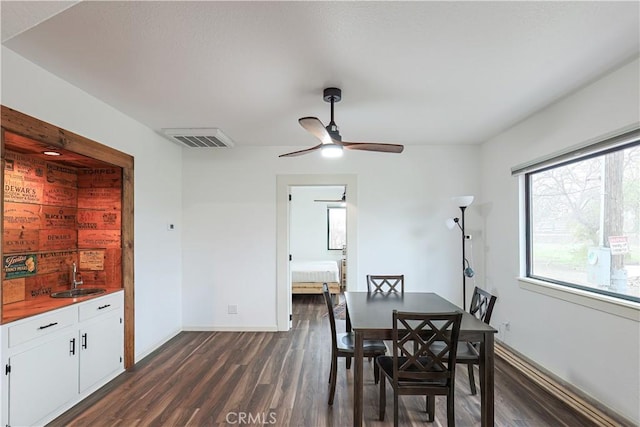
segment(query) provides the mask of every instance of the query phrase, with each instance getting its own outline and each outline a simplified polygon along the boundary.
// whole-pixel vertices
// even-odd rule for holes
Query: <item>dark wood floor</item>
[[[326,307],[320,296],[301,296],[294,296],[294,321],[292,331],[272,333],[183,332],[139,363],[133,371],[125,373],[52,422],[52,426],[188,426],[257,425],[295,426],[347,426],[352,424],[352,393],[353,373],[345,369],[344,359],[339,361],[338,383],[334,405],[330,408],[327,404],[330,358],[330,338]],[[587,422],[541,390],[526,381],[505,363],[497,358],[495,385],[495,422],[497,426],[518,426],[527,427],[590,426]],[[456,426],[479,426],[480,406],[478,396],[470,396],[465,366],[460,366],[456,380]],[[437,397],[436,422],[427,424],[423,397],[400,397],[400,426],[426,425],[446,426],[445,399]],[[392,426],[392,407],[391,390],[387,390],[387,418],[384,423],[377,420],[378,386],[373,383],[372,364],[365,361],[364,424],[368,426]],[[344,321],[338,320],[338,328],[344,331]]]

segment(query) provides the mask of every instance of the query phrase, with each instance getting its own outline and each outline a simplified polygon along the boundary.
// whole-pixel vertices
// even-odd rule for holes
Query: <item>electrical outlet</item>
[[[472,236],[471,234],[467,234],[466,236],[465,234],[465,240],[472,240]]]
[[[237,305],[228,305],[228,314],[236,314],[238,313],[237,309]]]

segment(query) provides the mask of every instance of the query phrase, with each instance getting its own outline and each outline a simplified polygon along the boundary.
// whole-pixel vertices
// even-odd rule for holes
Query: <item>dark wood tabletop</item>
[[[363,367],[362,346],[363,339],[391,339],[392,327],[392,314],[393,310],[412,312],[441,313],[458,311],[463,313],[460,331],[460,340],[471,340],[480,342],[481,359],[480,363],[481,389],[481,426],[492,426],[494,418],[494,334],[498,331],[435,293],[417,293],[413,292],[389,293],[345,292],[347,315],[346,323],[348,332],[353,330],[355,337],[354,372],[354,426],[361,426],[363,418],[363,384],[362,371]]]

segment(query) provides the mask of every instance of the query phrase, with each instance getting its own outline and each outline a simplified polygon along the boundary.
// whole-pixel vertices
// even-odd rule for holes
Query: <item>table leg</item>
[[[363,338],[362,333],[356,330],[355,332],[354,365],[354,404],[353,425],[357,427],[362,426],[363,418]]]
[[[487,427],[494,426],[494,374],[495,370],[494,363],[494,334],[488,332],[483,334],[483,340],[481,344],[480,364],[479,368],[480,372],[481,398],[481,427]]]

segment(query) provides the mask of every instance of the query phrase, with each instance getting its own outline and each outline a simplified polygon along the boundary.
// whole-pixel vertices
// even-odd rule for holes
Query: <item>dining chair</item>
[[[351,357],[354,357],[354,338],[352,332],[341,333],[337,333],[334,313],[333,308],[333,304],[327,283],[323,283],[323,293],[325,302],[327,306],[331,332],[332,345],[331,352],[331,364],[329,380],[330,388],[328,404],[332,405],[334,400],[337,376],[337,361],[340,356],[346,358],[347,370],[350,366]],[[375,357],[386,354],[387,348],[382,340],[364,340],[363,345],[363,357]],[[379,370],[377,365],[374,365],[374,378],[376,385],[379,381]]]
[[[455,413],[454,406],[456,350],[462,316],[462,312],[436,313],[399,312],[394,310],[392,316],[392,334],[393,352],[392,356],[378,356],[376,361],[380,369],[379,420],[384,421],[386,406],[386,392],[385,383],[388,378],[394,393],[394,426],[398,427],[398,395],[425,395],[428,420],[434,421],[435,395],[443,395],[447,397],[447,422],[449,426],[455,426]],[[436,341],[444,343],[445,347],[437,353],[433,351],[432,344]]]
[[[475,383],[474,369],[474,365],[479,365],[480,361],[480,354],[479,343],[465,341],[460,343],[457,348],[456,361],[459,364],[465,364],[467,367],[470,390],[472,395],[476,395],[477,391]],[[482,289],[476,286],[471,301],[469,312],[484,323],[489,324],[497,297]],[[444,346],[442,343],[434,343],[433,350],[438,351]],[[481,381],[480,387],[482,391],[483,385]]]
[[[404,275],[367,275],[367,287],[369,293],[374,292],[399,292],[404,293]]]

